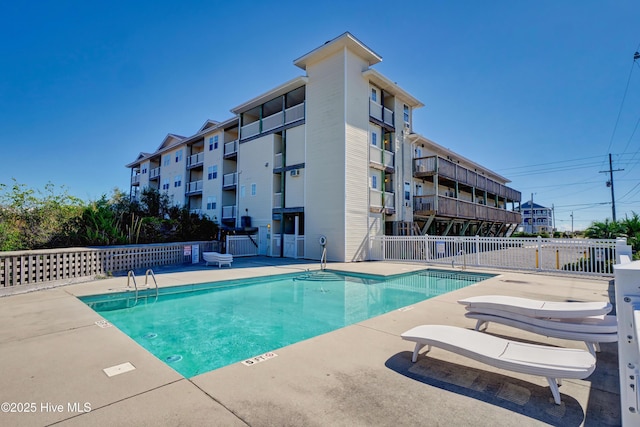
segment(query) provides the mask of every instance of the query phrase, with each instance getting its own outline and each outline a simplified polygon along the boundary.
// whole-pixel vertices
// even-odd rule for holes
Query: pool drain
[[[149,339],[153,339],[157,337],[159,335],[156,333],[151,333],[151,332],[146,334],[145,333],[144,338]]]
[[[172,355],[165,358],[165,361],[168,363],[172,363],[177,362],[182,360],[184,358],[180,355]]]

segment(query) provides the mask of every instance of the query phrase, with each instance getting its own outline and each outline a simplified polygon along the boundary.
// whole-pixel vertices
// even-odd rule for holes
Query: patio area
[[[560,388],[562,405],[555,405],[545,378],[500,370],[438,348],[411,364],[412,343],[401,339],[399,334],[419,324],[448,324],[473,329],[475,322],[464,317],[465,308],[456,301],[474,295],[500,294],[556,301],[614,301],[612,280],[479,270],[499,275],[488,280],[289,346],[273,350],[278,356],[250,366],[239,363],[186,379],[114,327],[100,327],[101,316],[75,297],[108,292],[126,286],[125,276],[68,285],[0,298],[0,354],[2,378],[0,401],[10,403],[17,412],[0,412],[1,425],[37,426],[48,425],[76,426],[129,425],[311,426],[462,425],[486,426],[524,426],[547,425],[570,426],[613,426],[621,424],[617,344],[601,344],[595,372],[585,380],[565,380]],[[259,257],[234,259],[233,268],[198,265],[155,270],[160,287],[319,269],[319,264]],[[387,275],[424,269],[427,265],[383,262],[329,264],[328,269]],[[489,333],[521,341],[584,349],[585,343],[549,338],[493,323]],[[135,369],[109,377],[103,369],[130,363]]]

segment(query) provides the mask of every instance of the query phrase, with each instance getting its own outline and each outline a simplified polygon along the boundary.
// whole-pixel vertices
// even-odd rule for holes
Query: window
[[[410,201],[411,200],[411,196],[410,191],[411,187],[409,182],[405,182],[404,185],[404,198],[406,201]]]
[[[164,190],[168,190],[170,187],[170,183],[168,177],[167,179],[163,179],[162,188]]]
[[[404,121],[405,123],[409,123],[410,120],[409,107],[406,105],[403,106],[403,111]]]
[[[371,185],[373,189],[377,189],[378,188],[377,183],[377,176],[375,175],[372,176],[372,182],[371,180],[372,184]]]
[[[141,171],[141,174],[146,174],[147,172],[147,167],[143,167]]]
[[[377,146],[377,134],[375,131],[371,133],[371,143],[373,146]]]
[[[255,183],[252,183],[251,186],[251,196],[255,196],[257,191],[257,187]]]
[[[182,161],[183,155],[183,150],[181,149],[177,151],[175,155],[175,162],[179,162]]]
[[[377,102],[377,90],[375,88],[371,88],[371,100],[375,102]]]
[[[217,177],[218,170],[217,169],[217,165],[213,165],[213,166],[208,167],[208,178],[209,180],[216,179]]]
[[[176,175],[174,178],[174,187],[176,187],[176,188],[181,186],[181,175]]]
[[[207,205],[206,209],[209,210],[216,210],[217,200],[216,196],[209,196],[207,199]]]
[[[214,149],[218,149],[219,136],[217,135],[215,135],[214,138]]]
[[[214,141],[213,137],[210,137],[208,143],[209,141],[209,151],[212,151],[213,149],[214,144],[213,140]]]
[[[240,198],[244,198],[245,196],[245,187],[243,184],[240,188]]]
[[[163,165],[165,166],[169,166],[171,162],[171,155],[165,155],[163,158]]]

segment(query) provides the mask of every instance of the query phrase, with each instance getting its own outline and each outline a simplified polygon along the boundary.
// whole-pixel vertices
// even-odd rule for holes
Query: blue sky
[[[321,2],[215,1],[25,1],[0,4],[0,53],[0,124],[3,152],[0,183],[10,184],[12,178],[37,190],[50,182],[85,200],[94,200],[116,187],[129,191],[129,170],[124,167],[142,151],[154,151],[168,133],[191,135],[208,119],[223,120],[231,117],[230,109],[304,72],[293,65],[293,60],[348,30],[384,59],[375,68],[426,104],[414,113],[415,131],[511,179],[510,186],[522,192],[523,200],[555,207],[557,227],[570,230],[572,212],[575,230],[612,216],[610,190],[607,186],[608,152],[613,154],[614,177],[617,219],[634,211],[640,213],[640,130],[635,131],[640,117],[640,63],[634,63],[633,53],[640,49],[639,2],[630,0],[516,1],[325,1]]]

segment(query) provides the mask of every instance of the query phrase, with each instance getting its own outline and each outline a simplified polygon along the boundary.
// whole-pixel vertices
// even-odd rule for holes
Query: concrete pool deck
[[[474,328],[475,322],[464,317],[464,307],[455,301],[473,295],[500,294],[559,301],[614,300],[611,280],[480,270],[499,275],[488,280],[274,351],[278,356],[250,366],[239,363],[186,379],[114,327],[100,327],[101,316],[75,297],[116,291],[126,286],[126,277],[117,277],[9,296],[0,298],[0,403],[8,402],[16,412],[0,412],[0,425],[32,426],[201,425],[238,426],[377,426],[426,425],[523,426],[535,425],[586,426],[621,425],[617,344],[601,344],[595,372],[585,380],[564,380],[560,390],[563,405],[554,405],[546,379],[497,369],[437,348],[411,364],[412,343],[401,340],[400,334],[416,325],[432,323]],[[284,263],[266,259],[237,259],[231,269],[201,266],[155,270],[160,287],[319,269],[317,263]],[[387,275],[423,269],[425,265],[379,262],[329,264],[328,269]],[[585,343],[548,338],[494,323],[488,331],[492,334],[530,342],[584,349]],[[102,369],[129,363],[136,369],[109,377]]]

